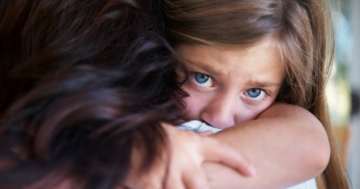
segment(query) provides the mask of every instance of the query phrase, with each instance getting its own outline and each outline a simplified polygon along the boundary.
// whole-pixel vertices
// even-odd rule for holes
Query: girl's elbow
[[[329,141],[326,134],[326,136],[323,140],[318,140],[314,143],[309,151],[309,154],[311,158],[311,166],[308,166],[314,168],[313,170],[314,176],[318,176],[319,175],[324,171],[328,164],[330,159],[331,151]]]

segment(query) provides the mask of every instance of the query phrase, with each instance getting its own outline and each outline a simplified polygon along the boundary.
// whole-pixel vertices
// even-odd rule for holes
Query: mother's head
[[[149,166],[166,144],[164,131],[160,125],[161,121],[170,121],[176,117],[182,93],[176,80],[175,65],[171,58],[172,50],[159,34],[149,14],[147,1],[117,0],[51,0],[13,0],[0,3],[0,96],[0,144],[1,148],[0,167],[0,187],[18,187],[51,188],[70,180],[74,188],[112,188],[121,182],[129,169],[132,148],[139,146],[143,147],[146,158],[143,167]]]

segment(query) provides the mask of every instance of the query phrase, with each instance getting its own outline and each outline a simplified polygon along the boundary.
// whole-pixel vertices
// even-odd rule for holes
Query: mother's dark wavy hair
[[[145,170],[166,147],[166,135],[159,122],[172,122],[178,117],[181,100],[185,93],[180,89],[177,75],[175,71],[176,63],[171,57],[172,50],[159,34],[156,19],[160,18],[156,14],[158,2],[153,1],[117,0],[0,0],[0,7],[0,188],[14,188],[28,186],[38,186],[38,188],[49,188],[54,184],[58,184],[70,179],[77,184],[76,188],[113,188],[123,180],[129,170],[132,149],[136,144],[145,149],[146,159],[142,166]]]

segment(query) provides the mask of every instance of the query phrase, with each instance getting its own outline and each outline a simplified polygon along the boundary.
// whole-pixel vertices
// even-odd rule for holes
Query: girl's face
[[[239,123],[245,122],[255,118],[273,103],[279,91],[282,82],[284,78],[284,65],[282,64],[279,52],[273,43],[269,41],[264,41],[252,46],[227,49],[208,45],[191,45],[187,44],[181,45],[176,48],[176,54],[185,65],[190,73],[190,77],[187,82],[183,85],[183,88],[190,96],[184,99],[186,104],[185,115],[185,120],[199,120],[207,123],[215,127],[224,129]]]

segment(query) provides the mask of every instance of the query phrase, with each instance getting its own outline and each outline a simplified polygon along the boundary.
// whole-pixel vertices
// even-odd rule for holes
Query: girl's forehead
[[[195,57],[199,57],[203,54],[207,54],[205,52],[211,51],[215,51],[228,52],[230,55],[232,51],[233,52],[239,54],[250,54],[259,49],[269,47],[268,49],[270,49],[274,50],[276,54],[279,54],[279,57],[282,57],[282,52],[280,47],[281,41],[276,36],[272,35],[273,36],[264,37],[253,43],[247,44],[230,44],[212,43],[209,45],[211,43],[205,44],[192,44],[186,43],[180,44],[175,47],[175,54],[180,54],[177,52],[182,51],[181,55],[184,55],[184,51],[186,56],[187,55]],[[180,57],[183,58],[185,57]]]
[[[284,68],[282,61],[281,56],[277,47],[271,43],[265,41],[262,43],[258,43],[251,46],[232,48],[227,48],[214,46],[204,45],[184,45],[180,46],[175,50],[176,54],[180,59],[180,61],[190,66],[195,66],[200,67],[207,71],[207,74],[222,75],[230,75],[230,73],[238,72],[238,75],[247,75],[251,73],[256,74],[256,70],[262,70],[257,73],[266,73],[267,69],[271,69],[274,67],[276,71],[280,68]],[[249,70],[248,72],[244,72],[244,70]]]
[[[211,46],[212,48],[216,48],[223,51],[240,51],[249,52],[254,49],[266,46],[270,46],[277,50],[279,52],[278,53],[282,54],[280,46],[281,46],[281,41],[277,34],[271,34],[273,35],[268,35],[255,40],[251,43],[232,44],[220,43],[219,43],[215,41],[206,41],[203,43],[181,43],[177,45],[176,45],[174,49],[176,50],[180,47],[185,46],[189,47],[190,46]]]
[[[278,48],[278,46],[281,42],[281,40],[275,35],[276,34],[272,35],[260,38],[251,43],[243,44],[222,44],[216,45],[220,48],[222,48],[225,50],[236,50],[245,49],[249,50],[255,48],[270,46],[277,48]]]

